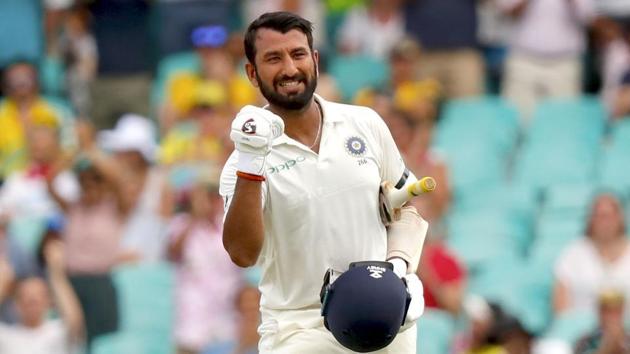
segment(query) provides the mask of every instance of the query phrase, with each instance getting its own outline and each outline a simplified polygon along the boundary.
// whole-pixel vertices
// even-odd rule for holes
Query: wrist
[[[239,156],[237,162],[237,170],[246,174],[258,176],[263,176],[265,171],[265,165],[266,155],[259,155],[247,152],[239,151]]]
[[[389,258],[388,262],[392,263],[394,269],[394,273],[400,278],[404,277],[406,275],[407,271],[407,262],[404,260],[398,257],[394,257],[390,259]]]

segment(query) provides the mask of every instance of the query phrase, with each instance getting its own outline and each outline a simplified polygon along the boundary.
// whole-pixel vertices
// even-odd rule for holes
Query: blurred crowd
[[[630,119],[630,0],[0,0],[0,353],[256,353],[259,299],[256,270],[233,266],[221,243],[223,204],[217,189],[222,166],[234,147],[227,136],[232,118],[244,104],[265,105],[264,99],[244,75],[243,28],[264,11],[293,11],[314,22],[314,46],[320,53],[317,93],[329,100],[370,106],[387,122],[407,165],[418,176],[434,176],[439,188],[412,202],[431,224],[418,273],[425,286],[426,315],[419,322],[418,352],[468,354],[630,353],[630,248],[625,220],[629,217],[630,175],[618,186],[592,186],[581,200],[571,189],[560,203],[566,210],[580,208],[578,226],[541,253],[535,246],[542,233],[537,226],[548,215],[537,199],[526,215],[523,251],[513,258],[508,248],[500,248],[518,237],[507,231],[495,244],[484,234],[507,210],[523,211],[522,203],[543,195],[551,201],[550,184],[525,189],[526,197],[497,204],[489,188],[474,194],[474,200],[489,199],[493,223],[473,227],[464,223],[465,247],[457,223],[482,207],[472,202],[471,186],[460,183],[458,156],[484,170],[485,150],[476,149],[463,138],[484,130],[486,121],[464,107],[463,120],[450,119],[458,104],[493,99],[514,113],[514,134],[498,138],[508,140],[500,154],[508,167],[502,184],[491,191],[517,195],[524,183],[512,183],[547,102],[594,102],[602,114],[586,118],[590,122],[601,118],[602,134],[596,137],[595,150],[603,150]],[[557,128],[544,138],[543,145],[583,136]],[[440,138],[458,127],[455,155]],[[531,320],[529,302],[542,303],[542,320]],[[493,250],[480,267],[477,255]],[[474,136],[475,141],[490,141],[496,137]],[[545,262],[531,261],[545,253]]]

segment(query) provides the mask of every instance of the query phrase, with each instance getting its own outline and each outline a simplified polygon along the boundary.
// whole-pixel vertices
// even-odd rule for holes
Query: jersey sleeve
[[[404,185],[410,175],[410,171],[406,167],[403,159],[399,151],[391,133],[387,125],[379,115],[372,111],[374,115],[374,125],[373,127],[377,141],[380,147],[380,176],[382,181],[388,181],[390,182],[399,189]]]
[[[224,217],[227,215],[235,190],[237,178],[236,174],[237,170],[238,151],[234,150],[228,159],[222,171],[220,179],[220,185],[219,192],[223,199],[224,205]],[[267,186],[267,182],[262,182],[261,191],[262,197],[261,199],[264,210],[266,204]]]

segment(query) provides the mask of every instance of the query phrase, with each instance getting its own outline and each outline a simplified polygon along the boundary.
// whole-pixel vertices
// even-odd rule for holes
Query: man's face
[[[5,81],[7,88],[7,95],[16,99],[26,98],[37,93],[37,83],[36,72],[34,68],[27,64],[17,64],[10,67],[6,73]]]
[[[249,63],[245,66],[250,80],[261,92],[270,104],[288,110],[302,110],[311,100],[317,84],[318,69],[317,67],[318,53],[310,50],[306,35],[298,30],[291,30],[284,34],[270,29],[261,28],[257,32],[255,44],[256,48],[255,66]]]

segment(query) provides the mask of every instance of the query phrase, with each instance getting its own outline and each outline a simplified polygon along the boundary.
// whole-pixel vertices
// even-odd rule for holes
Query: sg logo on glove
[[[252,135],[256,133],[256,124],[254,119],[252,118],[250,118],[243,124],[242,129],[241,129],[243,133]]]

